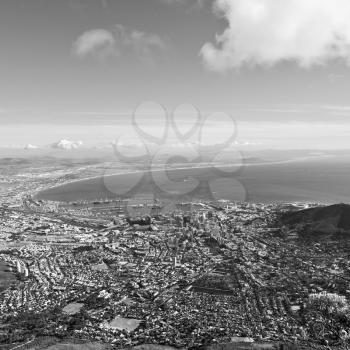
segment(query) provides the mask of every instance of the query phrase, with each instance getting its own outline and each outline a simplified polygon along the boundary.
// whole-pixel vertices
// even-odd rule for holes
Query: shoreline
[[[126,175],[139,174],[144,172],[155,173],[163,171],[174,171],[192,169],[210,169],[212,168],[220,170],[224,168],[237,167],[236,171],[241,168],[255,166],[274,165],[287,164],[294,163],[300,161],[305,161],[313,159],[326,158],[333,157],[330,155],[316,155],[312,156],[309,156],[277,161],[273,161],[250,163],[245,163],[244,158],[242,163],[226,165],[228,164],[209,164],[201,165],[193,167],[189,166],[185,167],[171,167],[167,168],[163,165],[164,168],[149,169],[129,171],[112,173],[107,175],[105,173],[98,176],[93,176],[80,179],[76,180],[67,181],[56,185],[50,186],[46,188],[35,193],[34,197],[38,195],[40,192],[57,188],[70,184],[81,182],[85,181],[96,180],[106,177],[119,176]]]

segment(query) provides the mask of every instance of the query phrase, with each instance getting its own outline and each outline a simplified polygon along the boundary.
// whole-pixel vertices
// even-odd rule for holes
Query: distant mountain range
[[[308,238],[316,237],[320,235],[331,235],[335,236],[350,235],[350,204],[335,204],[328,206],[316,207],[302,210],[295,212],[289,212],[282,215],[280,219],[281,223],[292,229],[296,229],[301,237]]]

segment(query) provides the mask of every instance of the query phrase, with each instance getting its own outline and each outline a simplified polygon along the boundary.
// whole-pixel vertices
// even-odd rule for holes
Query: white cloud
[[[96,29],[94,30],[86,31],[77,39],[73,45],[73,52],[79,57],[84,57],[88,55],[94,56],[98,58],[103,58],[115,52],[115,41],[112,33],[106,30],[102,29]]]
[[[38,146],[30,144],[27,144],[24,148],[25,150],[29,150],[38,149]]]
[[[331,59],[341,59],[349,63],[350,59],[350,0],[216,0],[214,4],[214,12],[219,16],[223,16],[227,22],[227,27],[223,33],[216,35],[215,44],[208,42],[203,46],[200,53],[204,63],[210,70],[223,71],[230,69],[237,69],[244,65],[252,66],[257,65],[263,65],[270,66],[285,61],[294,61],[301,67],[306,68],[327,63]]]
[[[154,51],[160,51],[166,49],[166,45],[162,38],[158,35],[137,30],[130,30],[121,25],[117,25],[113,31],[109,31],[102,29],[91,30],[84,33],[77,39],[73,45],[73,52],[79,57],[84,57],[88,55],[92,55],[98,58],[104,58],[111,55],[118,56],[124,53],[130,53],[140,60],[149,63],[152,61]]]
[[[69,150],[76,149],[82,146],[83,145],[82,141],[71,141],[63,139],[51,145],[51,148],[65,150]]]

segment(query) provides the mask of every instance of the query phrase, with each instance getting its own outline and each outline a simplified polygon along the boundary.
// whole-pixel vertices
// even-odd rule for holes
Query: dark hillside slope
[[[306,209],[295,212],[289,212],[282,215],[280,219],[282,224],[288,226],[288,227],[297,229],[300,234],[311,234],[318,235],[316,234],[348,235],[350,236],[350,205],[346,204],[336,204],[334,205]]]

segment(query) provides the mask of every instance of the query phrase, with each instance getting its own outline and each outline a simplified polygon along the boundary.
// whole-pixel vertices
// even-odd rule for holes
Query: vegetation
[[[321,292],[323,293],[315,293],[310,295],[305,308],[306,321],[311,335],[318,340],[329,339],[337,340],[341,339],[348,338],[348,333],[344,330],[350,326],[350,306],[345,297],[334,293]]]

